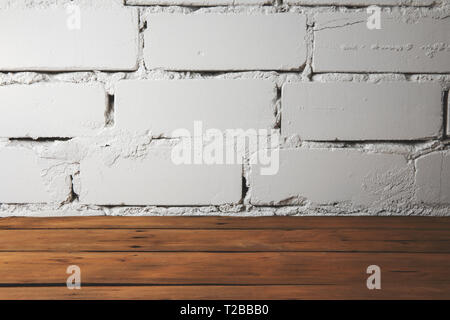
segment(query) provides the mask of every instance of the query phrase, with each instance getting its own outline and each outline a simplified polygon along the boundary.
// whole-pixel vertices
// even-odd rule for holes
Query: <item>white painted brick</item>
[[[416,200],[426,203],[433,204],[450,204],[450,151],[433,152],[419,158],[415,161],[416,169]]]
[[[381,30],[369,30],[366,25],[368,15],[365,13],[325,13],[317,15],[314,39],[313,70],[317,72],[408,72],[444,73],[450,70],[450,19],[419,18],[416,22],[408,21],[408,17],[399,17],[395,15],[381,14]]]
[[[181,14],[158,14],[150,15],[147,20],[148,27],[145,33],[144,59],[148,68],[163,68],[173,70],[284,70],[298,69],[305,63],[306,57],[305,37],[306,33],[306,20],[303,15],[288,13],[282,14]]]
[[[438,136],[442,126],[441,88],[439,84],[400,82],[383,82],[378,84],[345,82],[337,83],[304,83],[285,84],[282,91],[282,133],[287,136],[296,134],[305,140],[404,140],[428,138]]]
[[[102,84],[44,83],[28,85],[12,85],[0,87],[0,137],[69,137],[93,135],[105,125],[106,94]]]
[[[174,5],[197,6],[208,6],[231,5],[259,5],[272,4],[274,0],[125,0],[126,5]]]
[[[0,10],[0,37],[1,41],[0,60],[0,70],[14,71],[21,70],[40,70],[44,71],[73,70],[132,70],[137,68],[138,42],[138,22],[137,11],[133,9],[120,7],[116,8],[102,8],[80,7],[80,29],[69,29],[67,23],[69,15],[63,6],[56,6],[51,8],[29,8],[19,9],[15,8]]]
[[[222,130],[238,128],[247,129],[270,129],[276,120],[274,115],[276,94],[275,84],[267,80],[179,80],[157,81],[127,80],[118,82],[115,92],[115,108],[116,128],[131,131],[150,131],[156,136],[162,135],[169,136],[176,129],[185,128],[193,134],[194,121],[201,121],[203,125],[203,130],[211,128]]]
[[[50,166],[53,162],[52,160],[39,159],[32,150],[18,147],[2,147],[0,151],[0,203],[44,203],[63,200],[64,195],[67,195],[69,191],[68,186],[64,184],[64,177],[55,178],[58,190],[57,195],[53,194],[51,188],[45,183],[44,174],[46,167]]]
[[[284,2],[288,4],[295,5],[337,5],[364,6],[374,5],[387,6],[429,6],[436,2],[435,0],[285,0]]]
[[[242,165],[198,165],[194,164],[188,165],[183,164],[175,165],[171,159],[171,147],[156,147],[149,150],[144,159],[119,158],[112,164],[105,162],[101,154],[96,153],[82,161],[80,173],[81,189],[80,202],[88,204],[118,205],[122,204],[133,205],[215,205],[227,203],[236,203],[240,201],[242,192],[241,181]]]
[[[281,149],[280,154],[280,164],[278,173],[274,175],[260,175],[259,165],[253,165],[250,180],[250,200],[252,204],[264,205],[279,204],[285,202],[308,200],[314,203],[326,204],[338,202],[347,202],[358,205],[371,205],[389,198],[396,193],[402,177],[408,172],[405,156],[390,154],[375,154],[363,153],[356,150],[328,149]],[[399,190],[403,192],[403,186],[400,186]]]

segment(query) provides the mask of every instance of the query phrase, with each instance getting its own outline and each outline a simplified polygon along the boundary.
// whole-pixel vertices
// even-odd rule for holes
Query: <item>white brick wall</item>
[[[41,158],[33,151],[29,149],[21,147],[2,147],[0,150],[0,203],[45,203],[60,202],[66,200],[70,190],[65,176],[61,175],[55,175],[51,181],[46,180],[46,175],[51,167],[62,164],[53,159],[45,159]]]
[[[360,215],[450,215],[450,106],[448,100],[450,85],[450,24],[447,0],[285,0],[281,2],[270,0],[34,0],[0,1],[0,215],[145,215],[149,214],[202,215]],[[190,157],[195,164],[179,164],[171,153],[186,142],[191,142]],[[381,6],[381,28],[372,30],[367,27],[369,5]],[[229,129],[239,136],[230,142]],[[200,122],[202,132],[195,131]]]
[[[444,152],[434,152],[426,155],[416,160],[416,196],[417,200],[427,203],[450,203],[450,153],[448,150]]]
[[[381,29],[370,30],[366,24],[369,15],[365,13],[324,13],[317,15],[314,36],[314,43],[313,68],[318,72],[399,72],[412,73],[416,72],[431,73],[450,73],[450,51],[449,47],[450,39],[450,20],[427,17],[419,18],[398,16],[393,14],[381,14]]]
[[[125,3],[131,5],[175,5],[198,6],[206,6],[229,5],[260,5],[269,4],[273,3],[273,0],[125,0]]]
[[[278,174],[271,176],[260,176],[258,166],[253,166],[250,178],[251,194],[250,203],[258,205],[276,205],[286,203],[302,204],[303,200],[321,204],[330,204],[338,202],[348,202],[358,205],[371,205],[377,202],[395,197],[398,190],[389,186],[408,175],[408,171],[412,172],[412,168],[408,167],[405,157],[400,155],[364,153],[356,150],[349,150],[301,149],[296,150],[281,150],[280,155],[280,168]]]
[[[283,14],[197,14],[184,15],[180,14],[160,14],[150,15],[147,19],[148,28],[145,34],[144,58],[148,68],[163,68],[171,70],[284,70],[299,69],[304,63],[306,59],[306,18],[302,15],[285,13]]]
[[[171,160],[171,148],[158,147],[149,151],[143,159],[120,159],[111,165],[106,165],[101,154],[96,154],[83,160],[81,164],[81,202],[88,204],[118,205],[122,204],[131,205],[215,205],[229,203],[238,203],[241,198],[241,165],[175,165]]]
[[[43,83],[28,85],[12,85],[0,87],[0,137],[32,137],[36,138],[43,137],[70,137],[94,135],[105,125],[106,93],[102,85],[97,84]]]
[[[149,130],[156,136],[171,136],[173,131],[182,128],[187,128],[192,134],[194,121],[202,121],[203,129],[215,128],[223,131],[230,128],[255,129],[269,129],[275,122],[275,108],[274,101],[276,97],[275,83],[265,80],[184,80],[152,81],[130,80],[119,82],[116,88],[116,125],[118,129],[134,130],[141,131]]]
[[[0,10],[0,38],[2,42],[0,53],[0,70],[13,71],[24,70],[53,71],[60,70],[64,71],[73,70],[132,70],[137,68],[138,40],[138,34],[137,11],[130,9],[120,8],[102,8],[80,7],[80,29],[76,28],[76,24],[69,20],[70,16],[62,6],[54,8],[44,8],[4,9]]]
[[[295,5],[334,5],[367,6],[373,5],[388,6],[429,6],[436,2],[435,0],[286,0],[284,3]]]
[[[423,84],[400,82],[389,82],[376,84],[341,82],[331,83],[299,83],[285,84],[283,88],[282,103],[283,112],[282,123],[283,135],[298,135],[305,140],[409,140],[420,139],[438,136],[442,123],[441,87],[437,84]]]

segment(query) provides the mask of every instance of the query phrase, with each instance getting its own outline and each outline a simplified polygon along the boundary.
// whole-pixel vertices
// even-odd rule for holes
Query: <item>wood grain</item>
[[[277,216],[267,217],[209,217],[201,216],[181,217],[144,217],[90,216],[88,217],[53,217],[45,218],[29,217],[12,217],[0,218],[0,229],[262,229],[266,230],[283,229],[335,229],[344,228],[373,229],[399,229],[422,230],[435,229],[450,230],[450,219],[446,217],[404,217],[353,217],[349,216],[337,217],[281,217]]]
[[[320,299],[333,300],[366,299],[374,300],[387,299],[432,299],[439,300],[450,299],[448,285],[437,284],[432,287],[418,288],[407,288],[399,287],[388,290],[366,290],[368,288],[330,285],[316,286],[275,285],[251,286],[200,286],[196,285],[182,286],[83,286],[78,290],[69,290],[65,287],[0,287],[0,300],[18,300],[26,298],[37,300],[50,300],[54,299],[75,300],[119,300],[123,299],[144,300],[224,300],[296,300],[303,299],[316,300]]]
[[[1,284],[14,283],[37,283],[48,284],[59,283],[64,284],[67,278],[66,269],[69,265],[79,265],[83,274],[83,282],[95,284],[244,284],[282,284],[313,285],[354,283],[365,287],[366,270],[369,265],[377,264],[383,269],[383,277],[386,284],[406,286],[423,286],[435,282],[450,282],[450,254],[370,253],[351,253],[269,252],[247,253],[151,252],[72,253],[61,253],[25,252],[21,253],[1,252],[0,256]],[[410,278],[413,273],[414,283],[404,282]]]
[[[450,299],[450,218],[398,217],[269,217],[260,218],[200,217],[73,217],[69,218],[0,218],[0,299],[399,299]],[[70,290],[65,287],[68,265],[78,265],[81,269],[82,290]],[[382,290],[367,290],[367,267],[374,264],[380,266],[382,274]]]
[[[95,251],[148,251],[152,252],[165,251],[205,252],[230,251],[238,252],[281,251],[292,251],[296,252],[309,251],[404,252],[450,253],[450,232],[443,230],[425,230],[418,232],[412,232],[407,229],[366,231],[366,229],[320,229],[320,231],[311,229],[273,230],[268,231],[255,229],[244,230],[238,229],[221,229],[212,231],[199,229],[91,229],[84,230],[76,229],[71,230],[51,229],[43,231],[38,229],[30,230],[0,230],[0,251],[90,252]]]

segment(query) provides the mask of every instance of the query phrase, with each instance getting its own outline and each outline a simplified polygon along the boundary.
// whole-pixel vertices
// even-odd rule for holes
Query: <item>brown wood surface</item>
[[[423,230],[419,232],[413,232],[401,229],[395,230],[379,230],[372,232],[362,229],[341,229],[301,229],[283,230],[279,229],[269,230],[249,229],[251,230],[231,229],[205,230],[199,229],[112,229],[105,231],[105,229],[71,230],[64,229],[0,230],[0,251],[90,252],[105,251],[149,251],[153,252],[168,251],[205,252],[230,251],[237,252],[283,251],[293,252],[318,251],[399,252],[450,253],[450,233],[446,230]]]
[[[69,218],[0,218],[0,299],[317,299],[450,299],[450,219],[441,217],[286,217],[232,218],[228,217],[73,217]],[[366,286],[367,275],[366,270],[369,265],[378,265],[381,269],[382,290],[368,290]],[[81,269],[82,289],[70,291],[66,286],[68,265],[78,265]]]
[[[251,286],[220,286],[216,285],[206,286],[197,285],[163,286],[82,286],[80,290],[68,290],[65,286],[51,287],[0,287],[0,297],[7,299],[43,299],[49,300],[56,299],[92,300],[121,299],[146,300],[150,299],[163,300],[210,300],[296,300],[303,299],[307,300],[330,299],[336,300],[349,299],[422,299],[426,297],[436,297],[436,299],[448,299],[448,286],[437,284],[432,287],[401,288],[386,291],[380,290],[369,290],[365,287],[326,285],[315,286],[275,285]]]
[[[433,229],[450,230],[450,219],[446,217],[421,217],[415,216],[405,217],[355,217],[350,216],[336,217],[283,217],[279,216],[263,217],[210,217],[198,216],[184,217],[180,216],[174,217],[143,217],[90,216],[86,217],[51,217],[47,218],[33,217],[10,217],[0,218],[0,229],[247,229],[333,229],[346,228],[369,229],[399,229],[422,230]]]

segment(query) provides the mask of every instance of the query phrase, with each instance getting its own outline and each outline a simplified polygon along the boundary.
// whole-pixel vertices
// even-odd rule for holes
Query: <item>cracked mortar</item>
[[[139,30],[140,45],[138,69],[133,72],[26,72],[0,73],[0,85],[66,82],[73,83],[103,83],[108,94],[113,96],[116,83],[121,80],[128,79],[174,80],[181,79],[265,79],[273,82],[279,90],[274,102],[275,128],[279,128],[282,111],[280,104],[282,84],[301,81],[308,82],[357,82],[378,83],[387,81],[434,82],[441,84],[444,91],[450,88],[450,74],[361,73],[315,73],[313,67],[314,32],[328,28],[337,28],[366,21],[357,21],[324,27],[317,26],[315,19],[316,13],[351,12],[365,12],[365,9],[327,6],[320,7],[277,5],[264,7],[250,6],[193,8],[189,7],[139,7]],[[43,181],[53,202],[45,204],[0,204],[0,216],[127,215],[131,216],[152,215],[229,215],[250,216],[285,215],[450,215],[450,205],[429,205],[411,202],[414,197],[414,176],[416,172],[414,161],[433,152],[450,149],[448,140],[436,139],[421,141],[379,142],[375,141],[357,142],[326,142],[304,141],[298,136],[285,137],[281,144],[281,149],[345,149],[358,150],[365,153],[383,153],[404,155],[407,160],[409,168],[396,172],[388,172],[368,177],[363,187],[380,198],[370,206],[360,206],[346,201],[324,204],[314,203],[298,195],[275,202],[270,206],[255,206],[250,203],[252,189],[250,176],[252,168],[248,161],[249,153],[243,166],[244,186],[243,203],[214,206],[102,206],[80,204],[78,197],[83,190],[79,177],[81,160],[93,154],[101,153],[105,165],[112,166],[120,159],[142,159],[147,156],[149,148],[161,146],[174,146],[180,139],[169,139],[158,136],[152,136],[152,132],[130,132],[115,130],[110,118],[111,127],[103,129],[96,137],[73,138],[67,141],[28,141],[0,139],[0,148],[19,147],[31,150],[39,156]],[[249,14],[290,12],[306,14],[307,20],[307,31],[306,36],[307,54],[306,63],[300,72],[249,71],[245,72],[182,72],[159,70],[146,70],[142,50],[145,44],[143,38],[148,15],[161,12],[191,14],[216,13],[224,14],[239,13]],[[445,19],[450,16],[449,5],[444,3],[430,8],[383,8],[383,12],[394,13],[394,18],[409,23],[416,23],[420,17],[431,17],[435,19]],[[21,7],[43,8],[71,2],[64,0],[2,1],[0,8]],[[430,59],[438,52],[449,51],[449,45],[444,43],[432,43],[421,48]],[[411,44],[387,46],[374,45],[371,50],[411,50]],[[98,1],[96,7],[121,5],[121,1]],[[358,47],[346,46],[343,50],[358,50]],[[90,1],[85,0],[80,3],[92,5]]]

